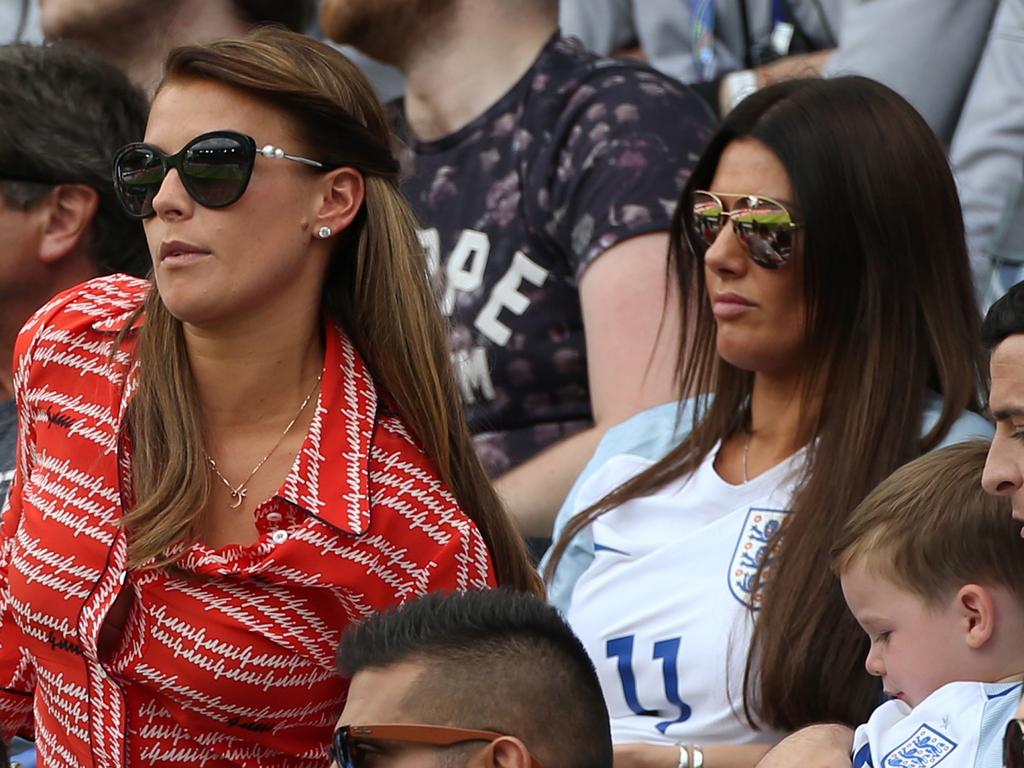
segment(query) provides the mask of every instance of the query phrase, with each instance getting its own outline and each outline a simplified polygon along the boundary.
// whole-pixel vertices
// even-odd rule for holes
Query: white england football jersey
[[[1000,768],[1002,738],[1006,725],[1013,716],[1021,694],[1021,683],[991,684],[972,682],[954,682],[941,687],[913,709],[902,701],[892,700],[878,707],[865,725],[858,727],[854,735],[853,754],[854,768],[931,768],[941,763],[942,768]]]
[[[742,683],[752,624],[750,609],[760,598],[751,591],[752,579],[767,543],[784,518],[805,457],[804,450],[747,483],[735,486],[724,481],[712,466],[717,446],[691,477],[609,511],[592,524],[595,559],[575,584],[567,616],[595,664],[611,715],[613,741],[617,743],[644,742],[752,743],[777,741],[783,734],[752,728],[743,715]],[[631,477],[650,466],[652,461],[622,453],[612,458],[581,487],[575,501],[579,512]]]

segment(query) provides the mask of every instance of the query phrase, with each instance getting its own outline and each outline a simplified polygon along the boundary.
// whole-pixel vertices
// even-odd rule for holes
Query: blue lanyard
[[[785,9],[783,0],[772,0],[772,28],[774,29],[776,25],[785,20]]]
[[[715,0],[691,0],[691,47],[697,79],[701,81],[708,81],[714,79],[716,71],[714,27],[715,23]]]

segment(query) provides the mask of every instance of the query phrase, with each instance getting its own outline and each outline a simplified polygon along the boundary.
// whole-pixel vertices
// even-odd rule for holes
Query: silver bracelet
[[[677,768],[690,768],[690,759],[687,745],[683,744],[677,744],[679,751],[679,762]]]
[[[702,748],[698,745],[694,744],[690,748],[692,752],[692,768],[703,768],[704,762],[704,756]]]

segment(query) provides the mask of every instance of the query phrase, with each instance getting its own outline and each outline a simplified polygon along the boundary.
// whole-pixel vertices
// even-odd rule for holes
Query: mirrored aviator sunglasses
[[[777,269],[785,264],[791,256],[795,239],[795,232],[804,225],[794,222],[788,209],[779,201],[763,196],[745,194],[715,193],[703,189],[693,192],[692,215],[693,228],[704,248],[711,246],[721,231],[726,219],[731,220],[734,234],[746,248],[755,264],[767,269]],[[722,198],[734,199],[731,210],[727,210]]]
[[[195,137],[176,153],[169,156],[153,145],[145,143],[133,143],[122,148],[113,160],[113,183],[120,202],[129,215],[138,218],[146,218],[154,215],[153,201],[170,169],[176,170],[184,188],[197,203],[208,208],[223,208],[236,202],[244,193],[249,183],[257,154],[274,159],[287,159],[313,167],[327,169],[325,164],[306,158],[288,154],[279,148],[268,145],[258,149],[255,140],[250,136],[232,131],[213,131]]]
[[[1006,729],[1003,742],[1003,768],[1024,768],[1024,719],[1014,719],[1009,722]]]

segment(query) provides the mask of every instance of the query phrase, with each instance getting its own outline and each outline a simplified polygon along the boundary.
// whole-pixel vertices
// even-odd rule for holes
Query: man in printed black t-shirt
[[[403,188],[419,217],[429,265],[443,283],[442,310],[453,320],[453,358],[480,455],[524,534],[548,535],[555,512],[606,428],[643,408],[675,399],[673,373],[679,346],[677,296],[665,303],[667,232],[678,193],[711,131],[711,117],[699,96],[640,63],[598,58],[557,34],[557,0],[326,0],[322,20],[327,35],[401,68],[406,78],[406,98],[394,106],[396,127],[405,140]]]

